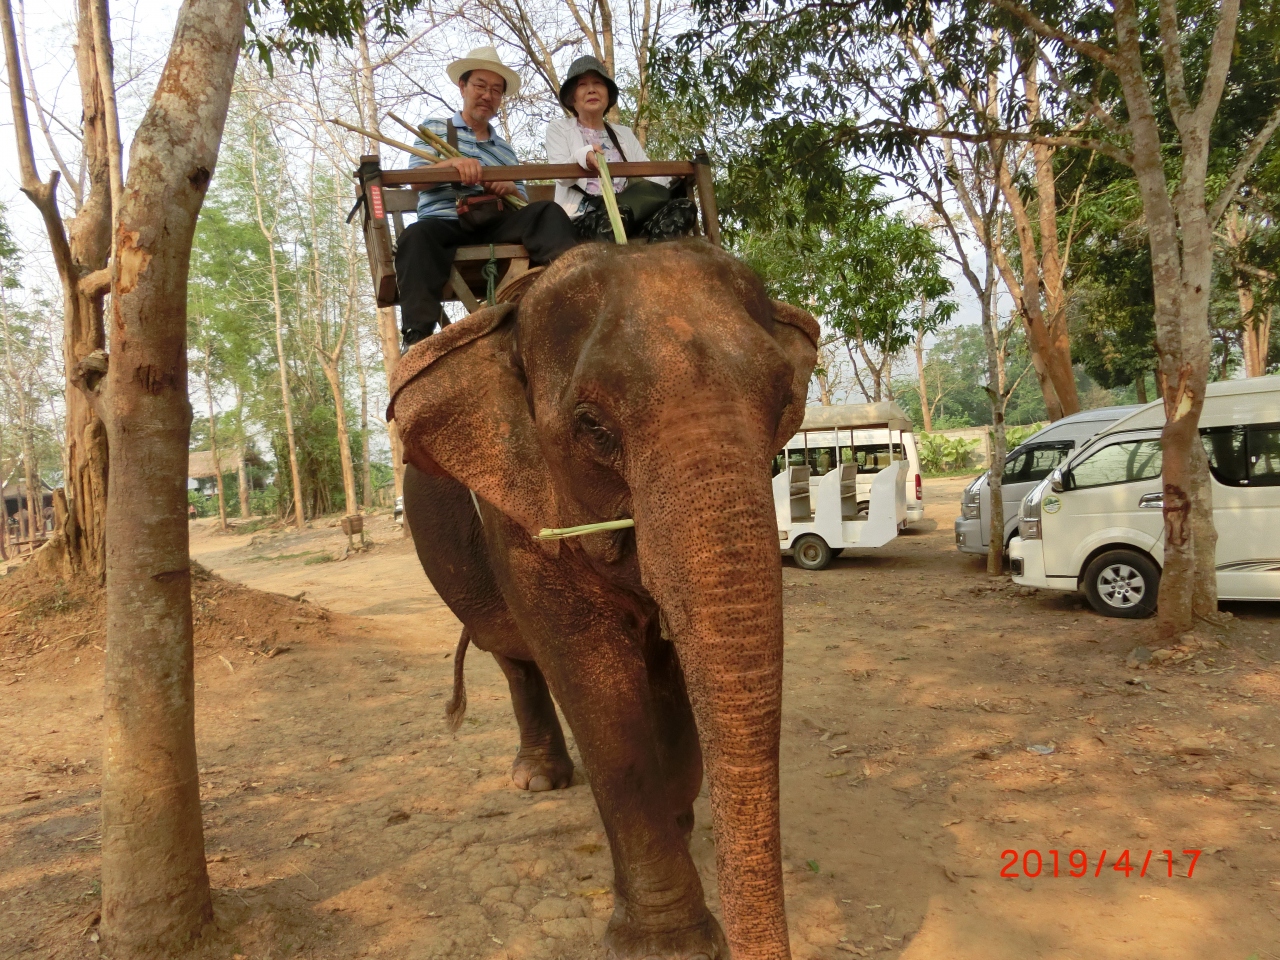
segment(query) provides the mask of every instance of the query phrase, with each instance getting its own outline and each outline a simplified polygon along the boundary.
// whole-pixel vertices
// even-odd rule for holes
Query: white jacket
[[[551,164],[574,163],[586,169],[586,159],[590,148],[582,136],[578,126],[577,118],[572,116],[549,122],[546,131],[546,146],[547,162]],[[577,216],[583,194],[573,188],[576,184],[584,189],[593,176],[577,179],[556,180],[555,201],[561,205],[571,217]],[[630,127],[610,123],[627,162],[646,162],[649,158]],[[669,185],[669,178],[651,177],[647,178],[664,186]]]

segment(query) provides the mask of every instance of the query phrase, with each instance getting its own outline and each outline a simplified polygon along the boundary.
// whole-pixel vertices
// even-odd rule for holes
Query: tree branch
[[[119,220],[123,202],[122,144],[118,112],[115,93],[113,56],[107,0],[91,0],[90,4],[98,78],[104,107],[108,145],[108,165],[110,180],[112,208],[111,261],[114,262]]]
[[[1021,21],[1034,32],[1044,38],[1055,40],[1114,71],[1118,65],[1116,55],[1100,46],[1083,40],[1045,22],[1029,10],[1012,0],[991,0],[995,6],[1006,11]]]
[[[22,0],[18,0],[17,25],[17,37],[21,59],[21,64],[26,73],[27,87],[26,94],[37,115],[37,120],[51,154],[63,178],[68,184],[73,193],[77,209],[82,201],[82,187],[72,174],[51,134],[46,114],[40,103],[35,84],[35,80],[27,47],[25,28],[25,12]]]
[[[1165,67],[1165,77],[1166,93],[1173,120],[1180,133],[1185,137],[1187,124],[1193,120],[1193,110],[1186,91],[1185,76],[1181,48],[1176,0],[1158,0],[1158,25],[1160,40],[1160,55]]]
[[[1240,4],[1238,0],[1222,0],[1219,16],[1210,50],[1209,66],[1199,102],[1196,107],[1194,121],[1207,137],[1213,119],[1217,112],[1225,85],[1235,44]],[[1162,8],[1165,3],[1173,4],[1176,0],[1162,0]]]
[[[1088,138],[1065,136],[1045,136],[996,128],[983,133],[972,133],[942,128],[924,128],[898,121],[883,120],[856,129],[860,131],[878,128],[886,128],[913,135],[978,144],[985,144],[996,141],[1022,142],[1057,147],[1068,147],[1095,151],[1128,166],[1133,164],[1133,153],[1104,141]]]
[[[1209,210],[1208,221],[1211,230],[1220,221],[1238,191],[1249,171],[1280,124],[1280,105],[1271,114],[1262,128],[1255,137],[1237,163],[1224,187]]]
[[[29,118],[27,110],[12,8],[9,0],[0,0],[0,30],[3,34],[11,104],[15,127],[19,163],[23,190],[29,194],[39,191],[46,186],[41,183],[36,168]],[[47,189],[52,193],[52,183]]]

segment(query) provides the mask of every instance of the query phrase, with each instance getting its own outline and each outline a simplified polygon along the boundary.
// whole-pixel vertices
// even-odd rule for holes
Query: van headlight
[[[964,490],[962,494],[961,511],[962,519],[971,520],[980,519],[980,487],[987,474],[983,474],[970,483]]]
[[[1037,540],[1041,538],[1041,505],[1047,482],[1042,482],[1035,487],[1022,502],[1019,517],[1019,536],[1024,540]]]

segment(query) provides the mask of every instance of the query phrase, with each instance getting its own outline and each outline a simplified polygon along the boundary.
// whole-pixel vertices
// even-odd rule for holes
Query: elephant
[[[611,847],[615,907],[603,940],[610,958],[788,958],[779,828],[779,750],[783,643],[781,565],[770,479],[770,460],[801,424],[817,348],[818,324],[805,310],[770,299],[754,271],[701,239],[646,245],[583,244],[557,259],[516,304],[485,307],[411,348],[394,373],[391,408],[406,450],[405,515],[421,564],[438,593],[464,625],[455,660],[455,694],[448,711],[455,726],[465,708],[462,660],[469,643],[494,655],[508,681],[521,740],[511,773],[517,787],[534,790],[568,787],[574,769],[554,706],[558,704],[574,736]],[[712,916],[687,847],[705,762],[724,927]],[[559,540],[540,539],[539,530],[631,518],[635,526]]]

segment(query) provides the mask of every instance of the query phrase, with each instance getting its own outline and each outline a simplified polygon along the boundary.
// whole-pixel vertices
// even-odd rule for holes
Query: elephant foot
[[[520,789],[535,792],[564,789],[571,785],[573,772],[573,764],[571,759],[564,755],[557,756],[521,749],[513,762],[511,775],[514,783]]]
[[[718,920],[703,908],[703,919],[681,929],[655,930],[627,922],[616,913],[610,923],[604,938],[607,960],[729,960],[730,953]]]

